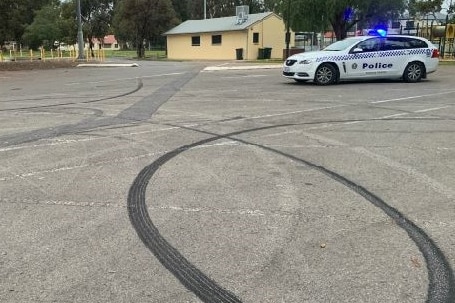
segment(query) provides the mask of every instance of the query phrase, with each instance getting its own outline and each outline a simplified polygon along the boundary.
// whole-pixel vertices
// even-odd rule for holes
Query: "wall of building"
[[[263,23],[259,22],[250,27],[249,31],[248,32],[248,42],[247,47],[245,51],[246,52],[245,59],[251,60],[255,60],[258,56],[259,48],[264,48],[264,42],[263,44],[264,39],[263,32]],[[253,42],[254,33],[258,33],[259,34],[259,38],[257,43]]]
[[[209,33],[194,34],[172,35],[167,37],[168,59],[202,60],[236,60],[236,49],[241,48],[246,49],[247,43],[247,38],[246,31],[235,31],[233,32]],[[212,45],[212,35],[222,35],[222,43],[219,45]],[[192,46],[192,36],[200,36],[200,46]]]
[[[267,17],[263,22],[263,28],[264,38],[263,43],[264,47],[271,47],[272,49],[271,58],[282,58],[283,54],[283,51],[286,47],[285,39],[286,29],[285,24],[283,20],[273,15]],[[295,39],[292,35],[291,39],[291,43],[290,47],[293,47]]]

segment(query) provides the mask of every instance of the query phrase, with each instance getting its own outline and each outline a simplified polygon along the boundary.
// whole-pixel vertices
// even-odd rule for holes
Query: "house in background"
[[[188,20],[164,33],[167,38],[167,58],[172,59],[195,60],[254,60],[260,58],[282,58],[285,45],[285,37],[286,31],[285,24],[282,18],[272,12],[253,14],[248,13],[248,6],[237,7],[237,16],[199,20]]]
[[[108,35],[106,36],[100,40],[95,38],[94,40],[93,38],[94,48],[95,49],[114,50],[120,50],[119,44],[116,39],[114,35]]]
[[[92,40],[93,46],[93,50],[97,50],[101,49],[106,50],[120,50],[121,48],[114,35],[108,35],[103,38],[104,39],[93,38]],[[73,45],[70,46],[63,43],[60,43],[60,45],[59,49],[64,50],[74,50],[74,51],[78,50],[78,45],[77,43]],[[89,43],[88,42],[84,42],[84,48],[86,51],[89,47]]]

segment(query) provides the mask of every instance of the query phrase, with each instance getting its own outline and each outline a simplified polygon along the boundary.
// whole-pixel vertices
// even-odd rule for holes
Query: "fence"
[[[438,47],[441,57],[445,59],[455,59],[455,24],[437,25],[430,24],[432,25],[419,27],[418,25],[413,30],[416,36],[427,38],[429,40]],[[408,29],[404,29],[404,34],[408,34],[405,32],[410,30]]]
[[[31,50],[27,51],[21,50],[11,50],[4,52],[0,50],[0,62],[11,61],[30,61],[39,60],[43,61],[50,60],[70,60],[75,61],[79,58],[79,54],[77,50],[70,49],[66,51],[57,49],[58,50],[54,50],[46,51],[43,48],[38,51]],[[106,58],[104,49],[95,49],[92,51],[87,48],[84,52],[84,60],[89,61],[105,61],[105,57]]]

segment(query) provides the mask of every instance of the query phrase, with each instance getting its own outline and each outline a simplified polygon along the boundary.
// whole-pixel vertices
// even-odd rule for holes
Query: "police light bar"
[[[387,35],[387,30],[383,28],[376,28],[368,31],[368,35],[383,37],[386,37]]]
[[[387,36],[387,31],[383,29],[377,29],[376,31],[379,36],[383,37]]]

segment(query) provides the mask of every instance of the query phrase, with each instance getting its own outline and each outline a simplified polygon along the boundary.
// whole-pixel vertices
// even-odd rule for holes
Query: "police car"
[[[286,59],[283,65],[283,76],[301,82],[312,80],[319,85],[327,85],[336,83],[341,80],[358,79],[402,79],[406,82],[418,82],[422,79],[426,78],[428,74],[436,71],[439,61],[439,53],[438,48],[425,38],[401,35],[379,36],[374,35],[370,36],[363,36],[351,37],[335,42],[321,51],[308,52],[296,54]]]

